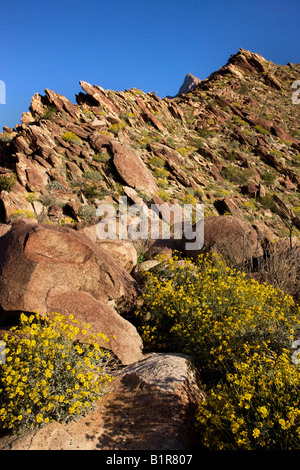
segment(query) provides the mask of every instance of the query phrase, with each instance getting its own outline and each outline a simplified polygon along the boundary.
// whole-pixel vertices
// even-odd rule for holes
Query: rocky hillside
[[[174,261],[173,250],[177,248],[192,256],[181,240],[100,240],[98,236],[99,217],[96,209],[106,202],[119,210],[119,196],[127,196],[131,204],[140,204],[152,211],[162,203],[179,205],[203,203],[205,218],[205,250],[222,253],[234,266],[246,268],[261,281],[267,280],[299,300],[299,249],[289,250],[299,242],[300,218],[300,130],[299,125],[300,107],[292,102],[292,83],[300,78],[300,64],[277,65],[254,53],[240,49],[225,66],[202,81],[193,80],[192,91],[161,99],[156,94],[134,89],[116,92],[83,82],[75,104],[47,88],[44,96],[37,94],[32,98],[30,108],[15,129],[4,127],[0,137],[0,339],[5,337],[5,332],[20,321],[20,312],[45,316],[54,312],[88,325],[94,333],[101,332],[110,340],[105,348],[111,351],[117,372],[111,388],[94,412],[74,423],[58,423],[55,419],[38,433],[21,439],[6,435],[0,441],[0,449],[149,449],[176,450],[196,448],[193,422],[198,405],[206,399],[198,374],[191,361],[176,348],[173,352],[145,351],[143,341],[149,325],[140,327],[137,312],[143,305],[143,278],[141,272],[157,266],[164,282],[168,276],[167,261],[155,260],[156,254],[163,254],[181,270],[186,261]],[[0,417],[9,417],[0,395]],[[271,265],[264,264],[264,272],[256,267],[270,259]],[[214,299],[214,288],[220,285],[213,280],[211,294]],[[184,280],[181,289],[192,284]],[[84,343],[84,331],[77,341]],[[184,301],[188,306],[191,296]]]
[[[37,94],[32,98],[29,112],[23,114],[20,125],[13,129],[5,127],[0,135],[1,172],[0,219],[3,224],[21,216],[31,217],[43,222],[74,223],[94,217],[96,208],[102,201],[117,202],[120,194],[127,194],[134,200],[152,201],[187,202],[200,201],[204,203],[206,216],[229,214],[241,216],[253,224],[263,223],[274,233],[274,237],[288,236],[288,226],[282,221],[283,217],[299,229],[300,206],[299,201],[300,175],[299,106],[292,103],[292,83],[300,76],[300,66],[291,64],[280,66],[268,61],[259,55],[241,49],[218,71],[199,83],[193,91],[173,98],[160,99],[155,93],[146,93],[137,89],[115,92],[81,81],[82,92],[76,95],[76,105],[53,91],[46,89],[44,96]]]

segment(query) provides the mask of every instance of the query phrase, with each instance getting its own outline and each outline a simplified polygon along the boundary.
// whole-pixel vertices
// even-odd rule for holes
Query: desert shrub
[[[277,288],[292,296],[296,301],[300,302],[300,273],[299,269],[300,255],[300,247],[298,246],[291,248],[288,240],[286,243],[276,242],[272,248],[266,251],[266,256],[260,259],[258,268],[259,274],[262,280],[271,284]]]
[[[158,187],[164,190],[168,189],[169,186],[167,181],[165,179],[161,178],[160,177],[157,181],[157,183]]]
[[[271,134],[269,130],[265,129],[263,126],[259,125],[255,125],[254,127],[256,131],[264,135],[269,135]]]
[[[66,189],[59,181],[55,180],[52,181],[46,185],[46,189],[50,191],[53,190],[67,191],[66,190]]]
[[[159,178],[163,178],[163,179],[168,177],[169,176],[169,172],[163,168],[155,168],[154,172],[155,176]]]
[[[88,179],[95,182],[101,181],[103,180],[103,176],[102,175],[99,171],[90,169],[85,171],[83,177],[84,175],[84,178]]]
[[[188,153],[188,149],[186,148],[177,148],[177,152],[181,153],[179,154],[182,155],[184,157],[186,157]]]
[[[116,136],[124,126],[125,123],[124,122],[120,122],[118,123],[114,123],[109,126],[108,131],[112,133]]]
[[[169,193],[167,193],[164,189],[160,189],[158,192],[158,196],[164,201],[166,202],[170,200],[171,197]]]
[[[46,106],[44,113],[40,116],[41,119],[48,120],[52,121],[54,119],[58,112],[57,108],[54,106],[48,105],[50,106]]]
[[[199,429],[199,445],[214,449],[282,449],[300,449],[300,371],[298,366],[292,362],[292,343],[300,335],[300,308],[291,297],[267,284],[259,284],[256,280],[246,278],[245,274],[232,270],[220,259],[202,255],[195,261],[173,258],[164,262],[163,268],[145,274],[145,287],[142,306],[137,312],[138,328],[144,340],[145,350],[182,352],[191,356],[199,367],[206,394],[206,401],[199,406],[197,417],[197,425]]]
[[[83,115],[89,120],[92,121],[95,119],[95,116],[93,112],[87,108],[86,108],[82,110]]]
[[[292,133],[292,136],[299,140],[300,140],[300,128],[297,128],[299,129],[295,129]]]
[[[259,196],[257,199],[258,201],[265,210],[274,210],[275,206],[274,200],[273,200],[272,196],[268,195],[264,196]]]
[[[14,174],[10,175],[0,175],[0,191],[4,190],[5,191],[9,192],[15,184],[16,182],[16,175]]]
[[[90,219],[94,217],[96,217],[96,213],[97,211],[96,207],[89,205],[84,205],[79,208],[79,212],[78,212],[80,217],[85,220]]]
[[[93,158],[94,161],[101,163],[105,163],[109,161],[111,157],[110,156],[107,152],[99,152],[101,153],[96,153]]]
[[[55,197],[49,193],[44,193],[39,196],[38,201],[42,203],[44,207],[49,207],[57,202]]]
[[[283,157],[283,153],[280,151],[276,149],[274,149],[270,151],[270,155],[271,154],[279,158]]]
[[[243,82],[240,87],[238,91],[241,95],[247,95],[249,91],[249,86],[247,82]]]
[[[14,135],[11,134],[6,132],[2,132],[4,133],[0,133],[0,142],[9,143],[13,140],[14,136]]]
[[[275,181],[277,176],[275,172],[274,171],[266,170],[261,173],[261,178],[263,182],[267,185],[271,185],[274,184]]]
[[[38,200],[38,197],[36,193],[30,193],[26,196],[26,200],[30,203],[34,203],[33,202]]]
[[[12,211],[12,212],[10,215],[11,218],[35,218],[35,216],[34,212],[26,209],[17,209],[19,210]]]
[[[253,175],[253,171],[251,169],[243,168],[236,166],[232,164],[228,164],[227,166],[222,168],[221,173],[223,177],[227,179],[231,182],[237,184],[246,184]]]
[[[298,167],[296,168],[300,167],[300,154],[298,154],[293,157],[292,162],[291,164],[296,167]]]
[[[246,126],[247,124],[248,123],[239,117],[240,116],[235,115],[234,117],[233,115],[232,121],[233,123],[238,125],[241,126]]]
[[[103,198],[105,191],[103,187],[96,184],[98,183],[94,182],[85,182],[81,188],[80,190],[81,190],[84,195],[88,200],[92,201],[97,198]]]
[[[189,193],[185,194],[185,195],[182,200],[183,204],[192,204],[192,205],[196,204],[196,199],[193,194]]]
[[[101,334],[93,335],[89,333],[89,325],[80,324],[71,314],[68,318],[56,313],[50,316],[42,317],[37,314],[28,316],[21,314],[19,326],[13,328],[4,334],[6,360],[0,370],[0,389],[1,395],[0,416],[4,427],[16,433],[42,426],[50,421],[66,422],[78,418],[93,409],[95,404],[103,394],[105,386],[112,378],[105,373],[105,359],[108,354],[99,344],[107,345],[107,338]],[[83,343],[77,341],[79,333],[86,338]]]
[[[65,132],[62,136],[63,140],[67,142],[79,145],[82,145],[82,142],[80,138],[74,133],[69,131],[70,132]]]
[[[161,169],[165,166],[165,161],[161,158],[158,156],[154,156],[150,158],[148,163],[158,168],[162,168]]]

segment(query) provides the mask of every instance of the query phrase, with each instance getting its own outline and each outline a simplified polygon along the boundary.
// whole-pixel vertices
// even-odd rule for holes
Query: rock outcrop
[[[0,239],[0,305],[1,309],[0,320],[1,324],[12,324],[19,312],[31,313],[36,311],[42,315],[53,312],[59,312],[63,314],[72,314],[81,321],[90,323],[92,327],[91,332],[100,332],[106,334],[109,339],[109,348],[126,364],[139,360],[142,355],[142,342],[134,326],[119,315],[130,311],[136,305],[138,294],[138,286],[132,277],[127,272],[108,252],[92,242],[87,236],[70,228],[16,221]]]
[[[232,267],[251,269],[275,254],[282,238],[296,246],[295,237],[299,237],[300,221],[299,196],[300,108],[292,102],[291,84],[300,77],[300,64],[277,65],[254,53],[240,49],[224,66],[202,81],[188,74],[177,96],[162,98],[135,88],[118,93],[83,81],[75,103],[49,89],[42,95],[34,94],[29,110],[14,129],[5,126],[0,136],[0,328],[5,330],[17,322],[20,312],[30,313],[36,311],[43,315],[56,311],[89,323],[93,331],[106,334],[110,340],[108,346],[124,368],[113,381],[114,387],[104,397],[96,411],[78,421],[67,424],[54,423],[21,439],[7,438],[0,445],[4,449],[134,449],[177,450],[193,448],[193,419],[197,405],[204,397],[188,358],[162,353],[143,357],[143,345],[134,323],[134,310],[142,301],[139,296],[144,277],[142,271],[163,269],[163,261],[155,258],[158,254],[170,258],[177,248],[192,257],[200,252],[188,252],[182,244],[186,235],[175,238],[176,227],[181,226],[186,204],[204,206],[204,245],[200,251],[216,252],[224,256]],[[139,246],[132,237],[122,237],[127,228],[141,228],[145,219],[156,222],[161,233],[153,234],[149,223]],[[116,224],[116,240],[99,235],[99,227],[103,228],[107,220]],[[297,249],[294,259],[293,295],[299,289],[298,262],[299,253]],[[123,218],[119,203],[121,197],[127,196],[127,217]],[[108,220],[102,210],[109,207],[111,211]],[[291,264],[288,257],[285,262],[289,270]],[[136,221],[135,215],[139,212],[143,215]]]

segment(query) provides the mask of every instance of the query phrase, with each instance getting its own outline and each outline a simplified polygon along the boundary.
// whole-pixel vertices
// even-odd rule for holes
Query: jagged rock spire
[[[182,95],[180,94],[185,94],[192,91],[199,83],[200,85],[201,80],[193,75],[189,73],[188,73],[185,78],[183,83],[178,92],[177,96]]]

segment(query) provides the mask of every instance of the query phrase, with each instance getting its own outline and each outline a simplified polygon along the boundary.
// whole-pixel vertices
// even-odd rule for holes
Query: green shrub
[[[19,209],[14,211],[10,214],[10,217],[15,218],[35,218],[35,216],[34,212],[29,210],[23,209]]]
[[[163,178],[163,179],[168,177],[169,176],[169,172],[163,168],[155,168],[154,172],[155,176],[159,178]]]
[[[162,200],[166,202],[169,201],[171,197],[165,190],[162,189],[158,191],[158,195]]]
[[[300,449],[300,369],[292,360],[292,343],[300,335],[300,308],[291,297],[267,284],[260,284],[252,279],[247,279],[245,274],[230,270],[219,257],[209,257],[202,255],[195,261],[173,257],[165,261],[163,267],[145,274],[145,284],[142,305],[137,312],[137,327],[143,339],[145,351],[173,351],[190,355],[201,370],[201,377],[207,399],[199,405],[197,416],[197,425],[199,432],[199,446],[214,449]]]
[[[270,154],[271,154],[280,158],[284,156],[283,155],[282,152],[276,149],[272,150],[271,149]]]
[[[249,86],[247,82],[243,82],[240,87],[238,91],[241,95],[247,95],[249,91]]]
[[[262,206],[265,210],[273,210],[275,206],[274,200],[273,200],[272,196],[268,195],[262,197],[258,197],[258,201]]]
[[[270,185],[274,184],[275,181],[277,176],[275,172],[267,170],[261,173],[261,178],[266,185]]]
[[[99,186],[94,182],[92,183],[85,183],[81,188],[82,193],[83,193],[88,200],[93,200],[96,198],[102,198],[105,192],[103,187]]]
[[[294,156],[291,163],[292,165],[298,168],[300,167],[300,154],[298,154]]]
[[[48,105],[50,106],[46,106],[45,111],[40,117],[41,119],[48,120],[52,121],[55,117],[56,116],[58,111],[56,107],[54,106]]]
[[[168,182],[165,180],[161,178],[160,177],[157,181],[158,188],[159,186],[162,189],[168,189]]]
[[[106,345],[107,338],[103,334],[92,335],[88,333],[89,325],[82,325],[71,315],[67,318],[57,313],[50,316],[42,317],[37,314],[28,316],[21,314],[19,326],[13,328],[4,334],[3,340],[5,344],[6,362],[1,366],[0,373],[1,398],[0,417],[4,427],[16,433],[41,426],[52,421],[65,422],[78,418],[93,409],[99,398],[103,395],[105,386],[112,379],[104,372],[104,361],[107,354],[99,344]],[[78,341],[79,334],[85,339],[83,344]]]
[[[196,199],[193,194],[187,193],[189,194],[187,194],[183,197],[182,202],[185,204],[192,204],[192,205],[196,204]]]
[[[222,168],[221,173],[222,176],[227,179],[233,183],[241,185],[246,184],[253,175],[253,171],[250,169],[241,168],[232,164],[230,164],[225,167]]]
[[[30,193],[26,196],[26,200],[31,203],[33,203],[33,202],[38,200],[38,197],[36,193]]]
[[[108,127],[108,131],[114,134],[115,135],[117,135],[124,126],[125,123],[124,122],[121,122],[117,123],[111,124],[109,128]]]

